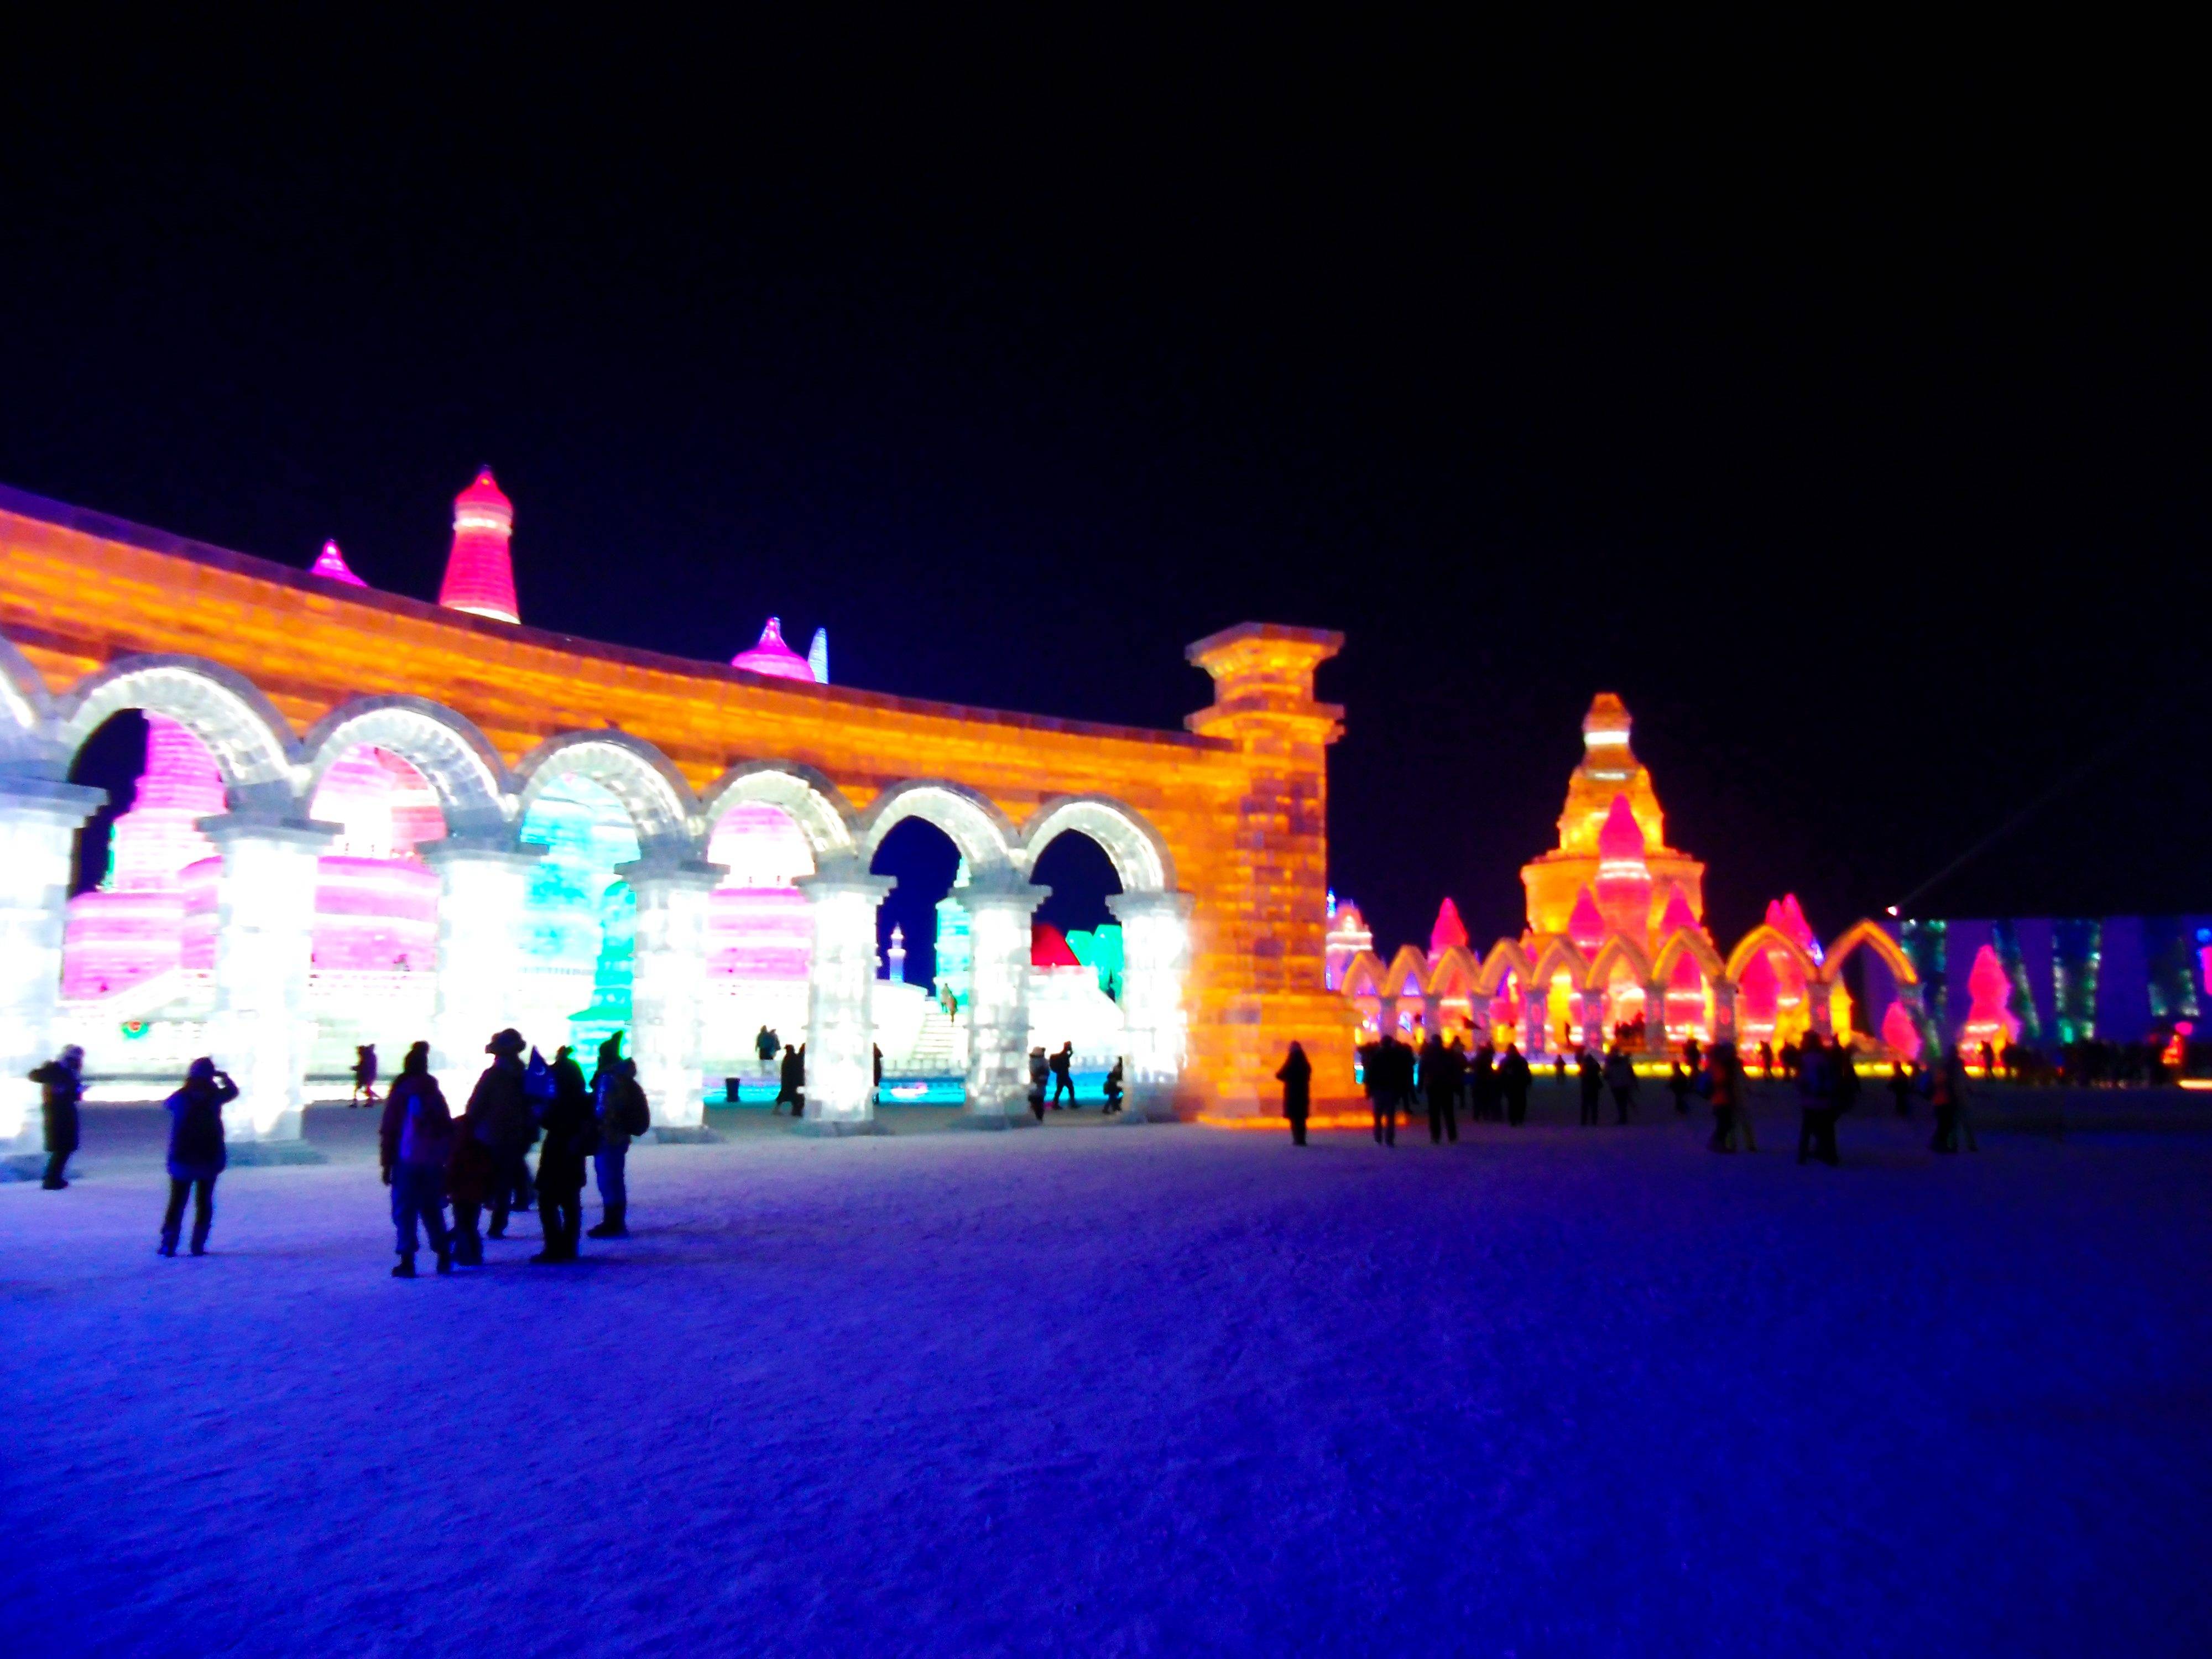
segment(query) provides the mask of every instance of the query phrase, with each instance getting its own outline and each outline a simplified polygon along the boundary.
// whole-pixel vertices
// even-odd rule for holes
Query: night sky
[[[518,587],[531,623],[720,661],[779,613],[794,645],[826,624],[838,681],[917,696],[1167,727],[1209,698],[1182,646],[1248,617],[1343,629],[1321,691],[1348,709],[1332,769],[1332,872],[1389,943],[1419,938],[1449,892],[1480,942],[1521,926],[1518,865],[1551,843],[1584,707],[1601,688],[1627,699],[1676,843],[1706,860],[1711,921],[1730,938],[1791,889],[1824,933],[1897,900],[2041,797],[2041,808],[1915,907],[1929,915],[2073,914],[2212,908],[2212,788],[2205,750],[2207,346],[2198,101],[2154,61],[2106,75],[2092,52],[1998,61],[1924,40],[1325,39],[895,35],[850,19],[830,38],[579,34],[447,12],[412,29],[315,40],[191,35],[18,43],[0,158],[0,481],[301,567],[329,535],[374,585],[434,597],[455,493],[485,461],[515,501]]]

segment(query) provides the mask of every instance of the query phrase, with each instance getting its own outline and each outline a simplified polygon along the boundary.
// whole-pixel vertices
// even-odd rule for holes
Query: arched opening
[[[586,1053],[615,1030],[631,1027],[636,896],[617,870],[640,857],[640,838],[629,807],[610,787],[578,772],[568,772],[534,787],[519,830],[522,844],[544,849],[531,871],[524,910],[521,952],[524,964],[515,996],[516,1025],[529,1041],[550,1053],[561,1042],[573,1043]]]
[[[336,1082],[350,1077],[361,1046],[375,1046],[381,1074],[395,1072],[407,1042],[428,1036],[435,1005],[440,880],[419,856],[421,848],[447,837],[446,811],[431,781],[416,766],[392,751],[362,742],[327,755],[307,811],[312,820],[339,825],[338,839],[319,856],[307,1001],[318,1026],[308,1062],[309,1079]]]
[[[903,816],[880,836],[869,863],[872,873],[893,878],[896,884],[878,907],[877,918],[878,976],[872,1000],[876,1044],[883,1052],[884,1076],[878,1103],[884,1107],[957,1104],[963,1101],[974,979],[969,911],[959,896],[972,872],[951,836],[928,817]]]
[[[1053,890],[1039,908],[1034,927],[1028,992],[1030,1046],[1042,1046],[1049,1056],[1072,1048],[1070,1074],[1078,1108],[1086,1102],[1103,1104],[1105,1079],[1123,1050],[1124,1023],[1121,1003],[1127,964],[1122,928],[1106,902],[1125,890],[1110,854],[1088,830],[1070,826],[1035,853],[1031,879]]]
[[[811,907],[796,882],[817,871],[817,860],[804,830],[788,811],[765,799],[737,800],[720,811],[708,840],[708,860],[726,871],[709,898],[702,1062],[708,1075],[726,1079],[724,1104],[742,1104],[747,1096],[729,1099],[727,1079],[752,1079],[760,1101],[774,1100],[781,1048],[806,1041],[813,933]],[[763,1059],[763,1036],[777,1045]]]
[[[203,1046],[215,1003],[216,899],[221,859],[196,826],[199,819],[225,812],[228,793],[214,753],[180,722],[131,707],[109,715],[87,734],[72,759],[70,779],[107,790],[110,799],[79,834],[76,870],[64,921],[58,1040],[83,1047],[88,1072],[105,1079],[173,1082]]]

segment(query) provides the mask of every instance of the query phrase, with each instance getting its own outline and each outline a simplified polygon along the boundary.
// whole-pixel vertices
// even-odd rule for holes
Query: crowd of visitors
[[[1389,1033],[1358,1048],[1362,1085],[1370,1106],[1376,1143],[1395,1148],[1399,1121],[1425,1104],[1431,1144],[1456,1143],[1462,1108],[1474,1121],[1526,1122],[1532,1074],[1528,1062],[1510,1038],[1502,1053],[1487,1039],[1469,1054],[1456,1037],[1448,1042],[1432,1033],[1417,1048]],[[1761,1071],[1793,1085],[1800,1111],[1798,1162],[1839,1163],[1837,1123],[1857,1107],[1864,1083],[1850,1048],[1808,1033],[1802,1042],[1761,1054]],[[1707,1049],[1692,1038],[1671,1064],[1667,1086],[1676,1115],[1687,1118],[1696,1099],[1710,1105],[1714,1126],[1707,1146],[1718,1153],[1757,1151],[1749,1075],[1734,1042],[1720,1042]],[[1936,1123],[1929,1150],[1944,1152],[1978,1149],[1970,1113],[1969,1066],[1954,1045],[1930,1072],[1902,1061],[1893,1064],[1888,1085],[1898,1115],[1910,1116],[1916,1098],[1928,1101]],[[1629,1042],[1618,1039],[1602,1056],[1585,1047],[1574,1056],[1572,1079],[1583,1127],[1598,1127],[1609,1096],[1615,1126],[1629,1124],[1638,1109],[1639,1082]],[[1276,1078],[1284,1084],[1284,1110],[1296,1146],[1308,1145],[1311,1065],[1295,1042]],[[1570,1084],[1567,1057],[1557,1056],[1555,1075],[1562,1091]]]

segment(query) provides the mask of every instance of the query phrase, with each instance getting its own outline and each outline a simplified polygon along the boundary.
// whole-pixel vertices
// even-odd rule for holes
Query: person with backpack
[[[603,1208],[603,1221],[587,1231],[593,1238],[627,1237],[626,1158],[631,1140],[650,1128],[649,1108],[642,1090],[636,1081],[635,1061],[621,1056],[622,1031],[617,1030],[601,1045],[591,1087],[593,1116],[599,1139],[592,1163]]]
[[[64,1190],[69,1184],[64,1174],[70,1158],[78,1147],[80,1137],[79,1104],[83,1092],[82,1048],[74,1044],[64,1047],[56,1059],[41,1064],[29,1074],[30,1080],[41,1085],[44,1144],[47,1157],[41,1185],[45,1190]]]
[[[393,1278],[415,1278],[419,1224],[428,1233],[440,1275],[452,1273],[454,1248],[444,1220],[446,1167],[452,1153],[454,1133],[449,1107],[428,1068],[429,1044],[417,1041],[408,1048],[401,1073],[388,1092],[380,1127],[380,1148],[384,1181],[392,1189],[391,1205],[398,1261],[392,1271]]]
[[[521,1058],[526,1044],[519,1032],[510,1027],[495,1033],[484,1048],[494,1059],[479,1076],[465,1115],[489,1152],[494,1169],[490,1189],[491,1222],[487,1236],[494,1239],[503,1237],[511,1208],[528,1209],[526,1153],[537,1133],[526,1088],[526,1069]],[[526,1195],[519,1206],[514,1201],[519,1193]]]
[[[185,1085],[164,1103],[173,1119],[167,1158],[170,1194],[163,1223],[159,1253],[170,1258],[175,1255],[187,1194],[194,1198],[194,1220],[190,1248],[192,1256],[204,1255],[211,1227],[215,1183],[227,1164],[227,1148],[222,1108],[239,1097],[239,1089],[227,1073],[218,1070],[210,1058],[204,1056],[191,1061]]]
[[[592,1097],[569,1045],[562,1045],[550,1069],[553,1091],[542,1114],[543,1133],[537,1176],[537,1193],[544,1245],[531,1260],[540,1264],[576,1261],[580,1228],[580,1196],[584,1184],[586,1160],[597,1146],[598,1134]]]

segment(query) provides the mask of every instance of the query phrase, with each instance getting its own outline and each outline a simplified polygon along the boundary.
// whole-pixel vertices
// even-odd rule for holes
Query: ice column
[[[873,996],[877,971],[877,922],[878,906],[896,884],[894,878],[871,875],[855,861],[825,861],[819,872],[797,880],[811,908],[815,933],[809,980],[809,1009],[805,1088],[806,1118],[820,1133],[860,1133],[873,1124]]]
[[[1185,1055],[1187,1029],[1182,993],[1189,952],[1190,895],[1178,892],[1138,892],[1109,896],[1105,903],[1122,926],[1124,960],[1121,994],[1129,1116],[1170,1121]]]
[[[972,918],[973,987],[969,1016],[970,1042],[966,1083],[966,1113],[975,1123],[1004,1125],[1027,1111],[1029,1019],[1027,1000],[1033,913],[1052,890],[1009,871],[973,877],[962,898]]]
[[[300,1134],[305,1075],[315,1028],[307,998],[319,853],[342,832],[338,824],[230,814],[200,819],[198,825],[220,854],[215,974],[216,1004],[210,1042],[211,1056],[238,1084],[241,1095],[225,1115],[234,1139],[296,1139]]]
[[[522,970],[522,924],[531,872],[540,850],[513,851],[448,839],[423,845],[419,856],[440,878],[435,1003],[432,1029],[433,1063],[457,1112],[485,1064],[484,1046],[495,1031],[515,1023],[514,1004]]]
[[[1605,1030],[1606,994],[1602,989],[1585,989],[1577,994],[1579,1002],[1581,1042],[1589,1051],[1602,1055],[1607,1047],[1607,1035]]]
[[[1735,1013],[1735,988],[1725,980],[1716,979],[1712,988],[1714,999],[1714,1040],[1737,1041]]]
[[[708,920],[713,890],[725,872],[721,866],[698,860],[648,858],[617,868],[636,895],[636,927],[632,993],[632,1051],[656,1126],[676,1129],[698,1129],[705,1121],[700,1068],[700,1037],[706,985]]]
[[[31,1128],[30,1109],[40,1092],[27,1073],[48,1057],[61,973],[62,945],[76,831],[106,797],[100,790],[41,779],[0,778],[0,1146],[14,1140]]]

